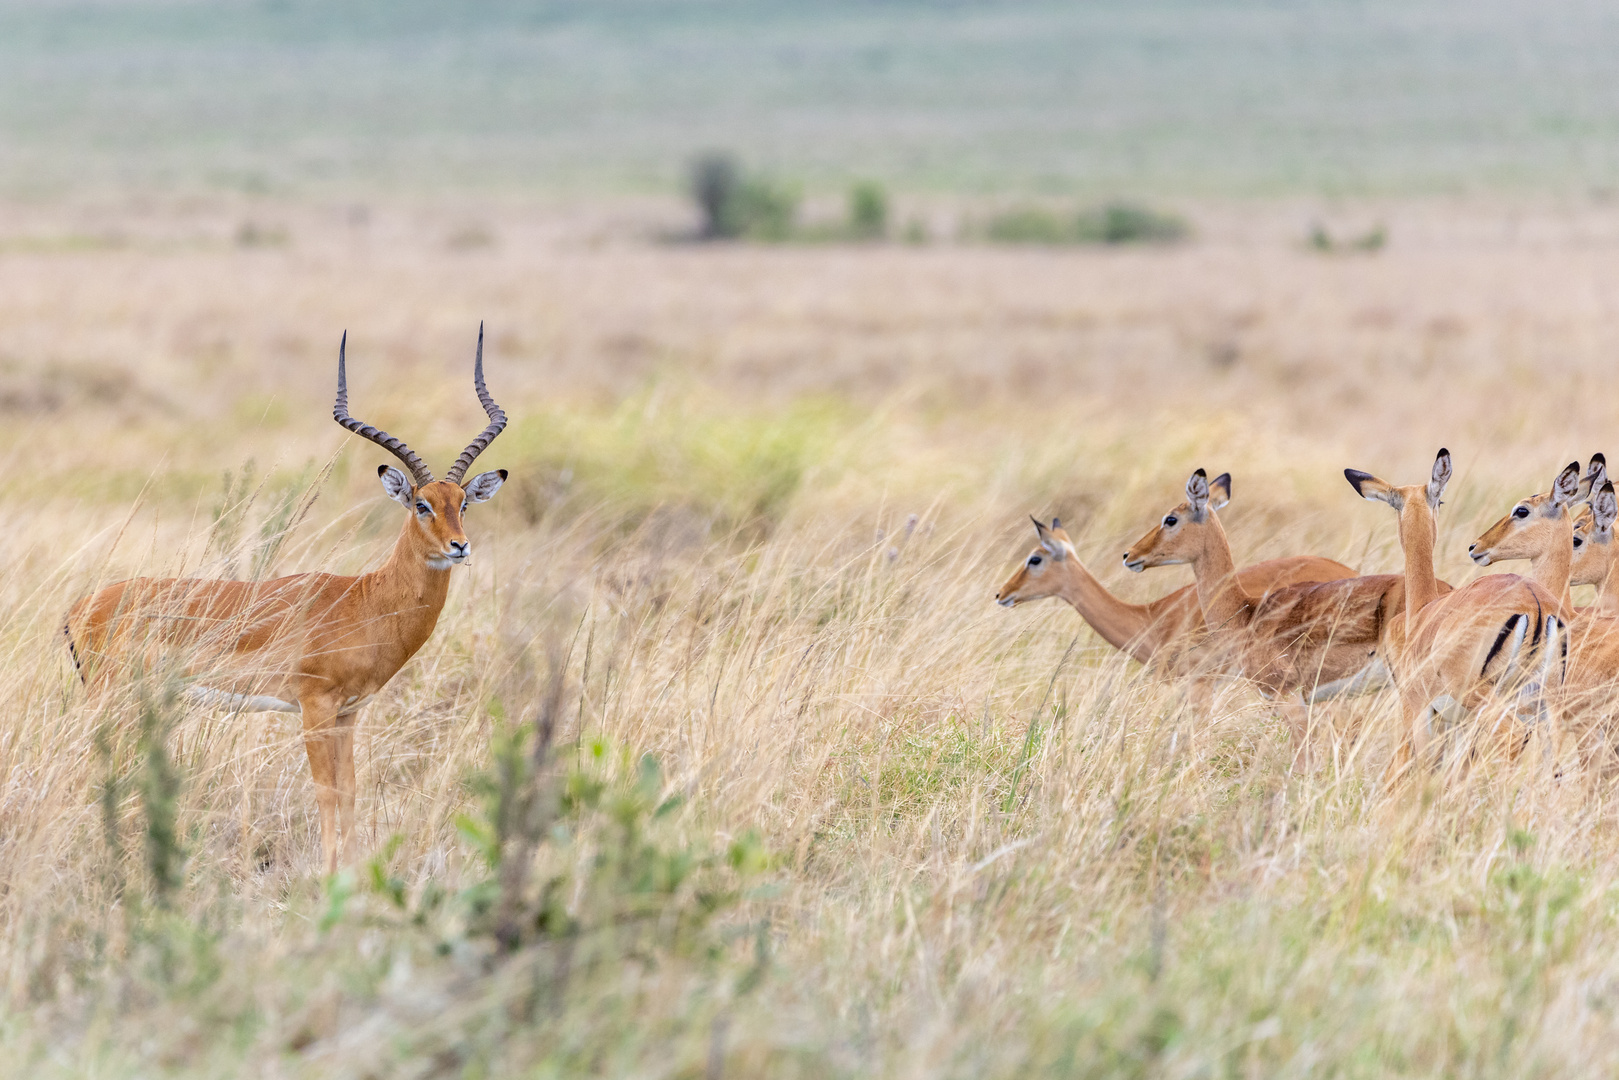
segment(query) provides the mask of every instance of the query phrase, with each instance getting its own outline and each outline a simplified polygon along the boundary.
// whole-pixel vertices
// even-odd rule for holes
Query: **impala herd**
[[[1118,601],[1085,570],[1060,523],[1035,521],[1040,543],[995,597],[1003,607],[1055,595],[1068,600],[1101,637],[1153,669],[1202,679],[1225,674],[1248,679],[1288,717],[1299,764],[1308,756],[1305,727],[1310,703],[1395,685],[1401,708],[1401,738],[1387,772],[1394,780],[1417,758],[1434,765],[1453,736],[1496,736],[1515,757],[1540,730],[1552,760],[1567,736],[1588,761],[1608,741],[1607,702],[1619,684],[1619,577],[1614,572],[1613,528],[1619,509],[1602,454],[1593,457],[1583,477],[1578,462],[1561,470],[1549,492],[1525,498],[1468,548],[1477,565],[1529,559],[1528,575],[1494,574],[1455,590],[1434,575],[1435,517],[1453,470],[1448,450],[1440,450],[1427,483],[1400,487],[1356,469],[1344,473],[1356,493],[1397,512],[1404,573],[1360,576],[1339,563],[1319,558],[1279,559],[1238,570],[1216,511],[1230,499],[1230,475],[1210,481],[1201,468],[1187,481],[1186,498],[1124,553],[1124,565],[1136,573],[1157,565],[1190,564],[1196,583],[1146,606]],[[1576,609],[1568,589],[1578,583],[1598,586],[1597,603]]]
[[[1395,510],[1405,563],[1401,574],[1358,575],[1340,562],[1313,556],[1274,559],[1238,570],[1217,512],[1231,499],[1229,473],[1210,480],[1201,468],[1186,483],[1185,498],[1123,554],[1128,570],[1188,563],[1196,583],[1142,605],[1115,598],[1084,566],[1060,521],[1034,521],[1039,543],[995,597],[1005,607],[1057,595],[1071,604],[1100,637],[1159,675],[1190,677],[1201,692],[1220,675],[1242,677],[1275,702],[1289,721],[1298,767],[1308,762],[1307,718],[1310,704],[1394,685],[1402,708],[1402,737],[1387,771],[1393,781],[1418,759],[1432,766],[1463,736],[1495,736],[1515,757],[1540,730],[1553,756],[1568,733],[1588,761],[1608,742],[1607,703],[1619,681],[1619,579],[1613,530],[1619,507],[1602,455],[1562,469],[1549,492],[1526,497],[1468,548],[1477,565],[1528,559],[1528,575],[1491,574],[1456,590],[1435,576],[1436,513],[1452,470],[1449,452],[1441,449],[1426,483],[1400,487],[1354,469],[1344,473],[1357,495]],[[489,422],[439,481],[406,443],[348,415],[345,336],[339,350],[334,420],[396,456],[407,470],[384,464],[377,470],[384,492],[407,511],[399,537],[383,566],[358,577],[309,572],[263,581],[137,578],[110,585],[74,604],[63,631],[80,676],[93,693],[104,693],[119,674],[178,674],[189,700],[234,712],[279,711],[299,714],[319,807],[324,866],[332,873],[356,844],[354,738],[358,712],[430,638],[445,603],[451,570],[471,556],[462,517],[471,505],[491,499],[507,477],[505,469],[464,476],[507,421],[484,385],[481,326],[472,381]],[[1598,599],[1590,608],[1574,608],[1569,589],[1578,583],[1598,586]]]

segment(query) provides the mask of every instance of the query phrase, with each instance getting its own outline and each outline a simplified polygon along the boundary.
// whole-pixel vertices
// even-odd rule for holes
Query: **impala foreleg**
[[[335,873],[338,867],[338,806],[339,802],[338,769],[340,735],[336,703],[324,695],[311,695],[301,698],[302,713],[304,720],[304,740],[320,814],[323,863],[325,874]]]
[[[357,712],[340,713],[336,718],[335,764],[339,825],[341,836],[341,860],[346,863],[353,862],[356,842],[355,807],[356,791],[356,776],[354,750]]]

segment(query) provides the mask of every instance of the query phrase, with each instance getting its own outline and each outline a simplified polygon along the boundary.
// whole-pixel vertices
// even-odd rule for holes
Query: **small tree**
[[[739,197],[742,186],[740,170],[734,158],[727,154],[715,152],[702,155],[693,164],[691,176],[691,193],[702,215],[701,236],[706,239],[722,239],[739,237],[745,228]]]
[[[880,184],[872,181],[863,181],[851,187],[848,200],[848,226],[850,234],[855,238],[869,240],[881,239],[886,235],[889,209],[886,192]]]

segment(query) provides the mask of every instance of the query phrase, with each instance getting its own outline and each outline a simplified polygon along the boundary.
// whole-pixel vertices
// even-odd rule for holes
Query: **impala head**
[[[1061,528],[1060,519],[1054,517],[1049,527],[1030,515],[1040,541],[1012,576],[1004,583],[996,594],[996,600],[1001,606],[1012,607],[1019,603],[1046,598],[1060,593],[1064,584],[1065,570],[1077,556],[1068,534]]]
[[[1231,479],[1228,472],[1210,481],[1202,468],[1192,474],[1186,485],[1186,501],[1173,508],[1151,529],[1123,554],[1124,566],[1136,573],[1151,567],[1190,563],[1203,551],[1210,525],[1218,525],[1213,513],[1229,503]]]
[[[1604,478],[1600,486],[1591,497],[1588,506],[1576,517],[1570,585],[1602,585],[1608,573],[1614,552],[1613,529],[1615,521],[1619,516],[1619,503],[1616,499],[1612,482]]]
[[[1451,457],[1448,450],[1441,448],[1434,462],[1429,480],[1425,485],[1395,486],[1364,471],[1345,469],[1346,478],[1359,495],[1368,500],[1383,502],[1394,508],[1400,516],[1400,532],[1402,543],[1426,542],[1430,551],[1437,534],[1436,511],[1442,504],[1442,494],[1452,475]]]
[[[481,324],[473,374],[475,390],[490,422],[455,461],[444,480],[435,480],[427,466],[403,441],[348,415],[346,375],[346,332],[340,345],[337,392],[333,415],[338,424],[393,453],[409,469],[409,475],[392,465],[379,466],[378,474],[387,495],[405,507],[413,515],[413,545],[428,567],[442,571],[463,563],[470,557],[470,543],[463,529],[463,515],[470,504],[488,501],[508,477],[505,469],[480,473],[469,481],[462,480],[468,467],[504,428],[507,418],[485,387],[482,366],[483,328]]]
[[[1540,558],[1555,548],[1570,544],[1574,509],[1582,481],[1579,462],[1574,462],[1565,467],[1556,478],[1551,491],[1525,498],[1469,546],[1469,555],[1480,567],[1503,561]]]

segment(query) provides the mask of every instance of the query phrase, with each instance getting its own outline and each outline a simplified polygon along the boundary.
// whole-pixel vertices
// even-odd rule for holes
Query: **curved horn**
[[[401,440],[375,427],[352,418],[348,411],[348,395],[346,381],[346,330],[340,345],[337,392],[333,412],[334,419],[345,428],[382,447],[397,456],[409,469],[418,487],[433,482],[433,475],[423,461]]]
[[[482,358],[484,327],[481,321],[475,362],[474,381],[477,395],[490,421],[483,431],[471,442],[456,460],[447,474],[446,479],[459,485],[465,473],[472,463],[504,428],[507,422],[506,414],[493,399],[486,388],[483,375]]]

